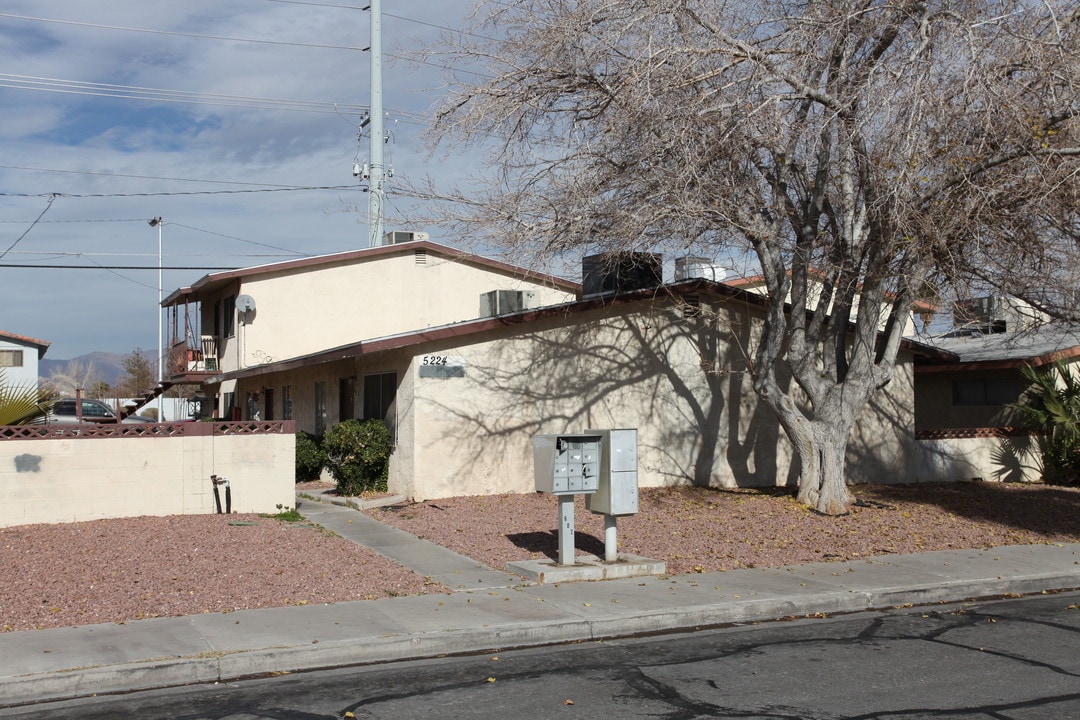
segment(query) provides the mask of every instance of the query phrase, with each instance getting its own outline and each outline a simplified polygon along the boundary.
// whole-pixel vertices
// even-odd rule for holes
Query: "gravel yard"
[[[250,515],[201,515],[123,519],[0,529],[0,560],[9,580],[0,587],[0,629],[8,631],[314,603],[325,603],[444,591],[439,586],[367,550],[309,525]],[[1080,542],[1080,491],[1071,488],[987,483],[858,487],[861,504],[845,517],[822,517],[797,504],[785,490],[727,491],[693,488],[642,490],[640,515],[618,519],[620,551],[665,560],[672,574],[859,558],[874,555],[1013,544]],[[557,503],[552,496],[531,494],[442,499],[366,511],[372,516],[497,568],[512,560],[555,556]],[[603,523],[578,503],[578,551],[603,554]]]

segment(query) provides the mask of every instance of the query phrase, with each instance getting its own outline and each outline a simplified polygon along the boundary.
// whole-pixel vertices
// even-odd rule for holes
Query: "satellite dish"
[[[256,307],[255,300],[250,295],[242,294],[236,298],[236,306],[239,311],[243,313],[248,313],[254,311]]]

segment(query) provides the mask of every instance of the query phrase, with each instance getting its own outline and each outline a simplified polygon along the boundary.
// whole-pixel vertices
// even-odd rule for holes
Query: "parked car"
[[[106,403],[96,399],[82,398],[81,403],[82,423],[116,423],[118,419],[116,412]],[[57,400],[44,420],[44,424],[71,424],[79,422],[77,415],[77,398],[65,397]],[[153,419],[137,415],[131,415],[122,420],[122,424],[139,424],[156,422]]]

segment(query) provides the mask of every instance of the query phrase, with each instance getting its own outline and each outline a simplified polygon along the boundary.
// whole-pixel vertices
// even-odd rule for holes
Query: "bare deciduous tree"
[[[946,293],[956,280],[998,283],[1035,258],[1045,264],[1076,255],[1078,8],[1076,0],[516,0],[489,4],[470,35],[453,37],[442,49],[459,71],[453,93],[439,114],[433,138],[444,147],[480,147],[489,150],[490,184],[458,194],[433,187],[429,197],[457,200],[461,234],[548,257],[607,249],[668,249],[697,254],[750,253],[768,289],[767,319],[752,362],[755,393],[775,413],[801,457],[800,499],[827,514],[843,513],[853,499],[844,478],[845,446],[858,412],[892,375],[903,330],[915,299],[928,292]],[[1074,286],[1075,260],[1059,276]],[[1029,278],[1047,280],[1046,265]]]
[[[101,397],[99,393],[103,385],[107,388],[100,378],[100,374],[92,361],[83,362],[76,360],[68,360],[62,368],[54,369],[48,378],[44,379],[43,386],[49,393],[61,396],[74,396],[77,390],[81,390],[91,397]]]

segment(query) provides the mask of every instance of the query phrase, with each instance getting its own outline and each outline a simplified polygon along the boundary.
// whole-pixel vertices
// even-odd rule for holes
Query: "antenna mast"
[[[374,247],[382,244],[384,235],[385,170],[384,159],[384,139],[382,83],[381,20],[381,0],[370,0],[369,8],[371,13],[371,39],[370,44],[371,66],[370,83],[371,87],[369,136],[370,172],[368,222],[369,246]]]

